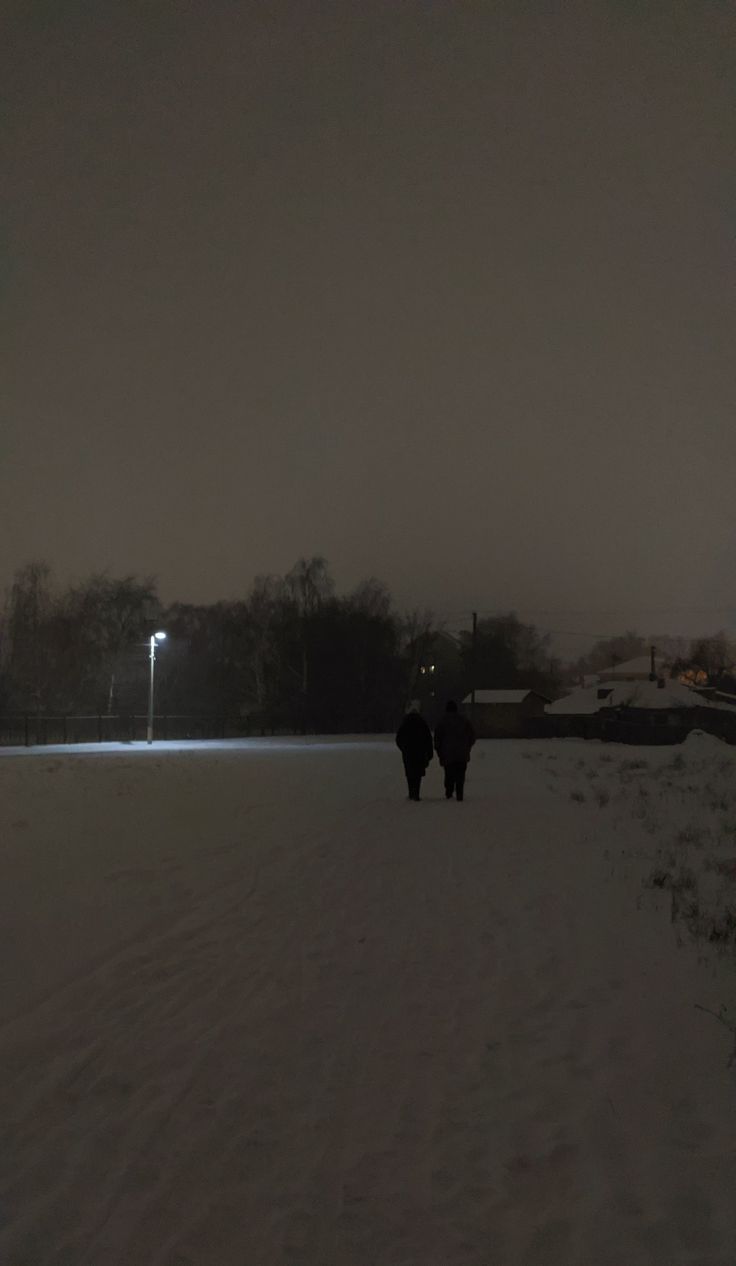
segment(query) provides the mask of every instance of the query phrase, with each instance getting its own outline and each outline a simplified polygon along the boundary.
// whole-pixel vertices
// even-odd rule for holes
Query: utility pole
[[[167,636],[166,632],[160,631],[151,635],[149,641],[149,656],[150,666],[149,689],[149,698],[147,732],[147,740],[148,744],[152,744],[153,740],[154,722],[154,689],[155,655],[157,643],[165,640]]]
[[[656,672],[655,663],[656,648],[653,644],[650,648],[651,663],[649,679],[651,681],[656,681],[657,676]]]
[[[471,666],[471,722],[475,725],[476,680],[477,662],[477,612],[473,611],[472,616]]]

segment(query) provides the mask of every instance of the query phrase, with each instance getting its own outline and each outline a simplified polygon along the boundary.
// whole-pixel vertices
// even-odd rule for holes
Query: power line
[[[597,609],[553,608],[545,608],[512,606],[501,608],[475,608],[479,615],[505,616],[510,614],[529,613],[541,615],[593,615],[609,615],[616,614],[622,609],[625,617],[627,610],[622,608]],[[718,615],[736,614],[736,607],[674,607],[632,608],[628,610],[629,615],[672,614],[678,612]],[[456,618],[469,619],[472,614],[472,609],[452,609],[445,612],[445,618]]]
[[[612,640],[624,636],[620,628],[614,632],[598,632],[551,628],[545,625],[536,624],[535,628],[540,633],[557,637],[580,638],[593,641],[603,641]],[[455,637],[461,633],[470,634],[470,629],[464,625],[455,628],[454,632],[441,628],[437,631],[447,633],[450,637]],[[684,635],[665,635],[669,636],[681,636],[687,641],[697,640],[697,637],[703,637],[710,636],[710,634],[690,634]],[[656,638],[657,634],[649,634],[645,635],[638,635],[644,638],[652,636]],[[472,614],[468,612],[468,624]],[[494,615],[509,614],[493,612]],[[485,614],[480,610],[479,615]],[[660,632],[661,637],[666,634]]]
[[[612,640],[622,635],[620,629],[617,633],[587,632],[565,630],[551,629],[545,626],[536,626],[538,632],[557,636],[574,637],[583,638],[587,640]],[[458,628],[456,633],[468,633],[470,636],[470,630],[466,628]],[[439,632],[448,632],[448,630],[439,629]]]

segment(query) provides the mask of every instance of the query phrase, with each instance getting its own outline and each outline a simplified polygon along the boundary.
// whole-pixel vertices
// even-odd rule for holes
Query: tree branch
[[[728,1022],[724,1017],[723,1011],[717,1013],[711,1009],[696,1003],[694,1005],[696,1009],[710,1015],[717,1020],[730,1032],[734,1039],[734,1047],[728,1059],[727,1067],[730,1068],[736,1065],[736,1026]]]

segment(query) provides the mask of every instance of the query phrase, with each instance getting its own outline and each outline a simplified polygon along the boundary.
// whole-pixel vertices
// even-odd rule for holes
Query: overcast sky
[[[164,598],[203,601],[242,594],[258,571],[286,571],[300,554],[325,553],[342,588],[372,573],[386,580],[402,605],[551,612],[546,622],[618,625],[641,614],[644,626],[680,630],[679,607],[703,629],[733,622],[735,557],[736,431],[734,424],[734,103],[736,18],[730,3],[508,0],[216,0],[18,1],[5,50],[5,180],[0,581],[30,557],[47,557],[65,577],[103,568],[157,574]]]

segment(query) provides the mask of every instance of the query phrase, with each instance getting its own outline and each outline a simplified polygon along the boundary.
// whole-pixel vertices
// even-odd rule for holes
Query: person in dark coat
[[[475,733],[469,720],[458,712],[457,705],[453,700],[447,702],[445,714],[436,726],[434,740],[435,749],[444,772],[445,795],[448,800],[455,794],[458,801],[463,800],[466,771],[472,746],[475,742]]]
[[[420,786],[427,767],[433,757],[433,747],[431,730],[419,713],[419,704],[415,701],[411,705],[400,725],[396,735],[396,743],[402,754],[408,788],[409,800],[420,801]]]

